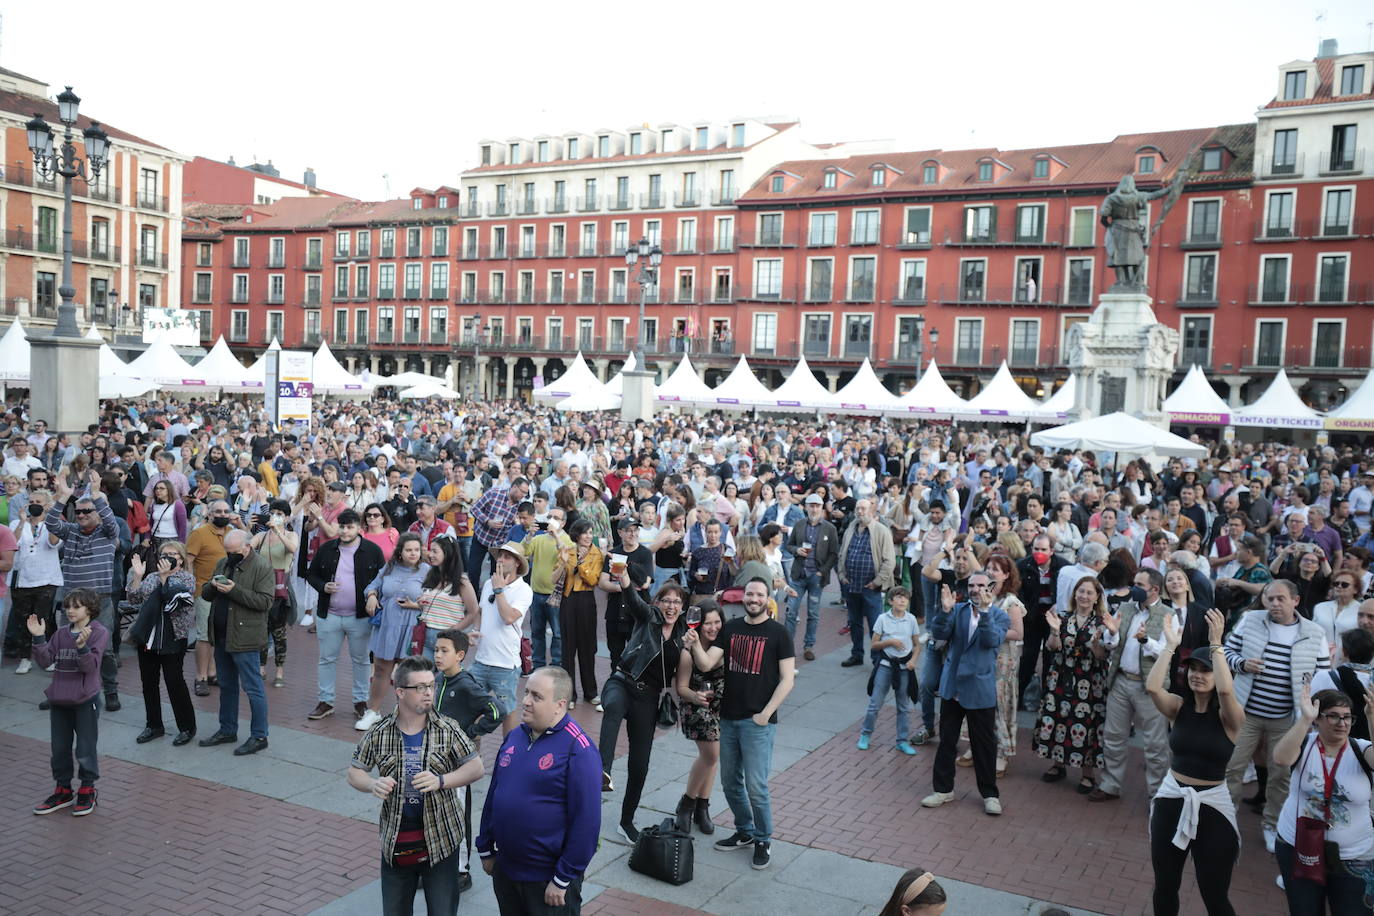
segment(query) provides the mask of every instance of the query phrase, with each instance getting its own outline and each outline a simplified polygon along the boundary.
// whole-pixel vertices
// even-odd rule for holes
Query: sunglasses
[[[78,515],[82,515],[91,514],[97,510],[91,509],[76,509],[74,513]]]

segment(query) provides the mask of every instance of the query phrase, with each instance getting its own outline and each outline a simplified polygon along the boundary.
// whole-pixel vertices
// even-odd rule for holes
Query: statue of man
[[[1116,271],[1114,290],[1144,290],[1143,269],[1149,231],[1147,224],[1149,201],[1168,196],[1156,228],[1177,199],[1183,185],[1184,173],[1181,169],[1174,182],[1153,192],[1144,192],[1137,190],[1133,176],[1129,174],[1122,177],[1116,188],[1104,201],[1100,209],[1100,222],[1107,230],[1104,241],[1107,254],[1107,265]]]

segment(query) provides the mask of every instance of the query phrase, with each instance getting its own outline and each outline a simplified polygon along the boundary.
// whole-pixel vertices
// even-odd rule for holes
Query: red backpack
[[[144,505],[136,500],[128,500],[128,511],[126,521],[130,529],[131,535],[147,534],[151,530],[149,519]]]

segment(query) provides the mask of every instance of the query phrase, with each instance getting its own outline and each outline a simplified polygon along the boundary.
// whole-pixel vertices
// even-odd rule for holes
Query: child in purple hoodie
[[[99,777],[97,751],[99,696],[101,690],[100,661],[111,637],[108,631],[97,619],[101,604],[100,596],[90,589],[74,589],[65,596],[64,606],[69,626],[59,627],[49,640],[44,638],[44,623],[35,615],[28,616],[27,627],[33,638],[32,659],[40,667],[56,664],[52,682],[45,692],[50,705],[52,755],[51,766],[56,785],[54,793],[32,810],[38,816],[72,806],[75,817],[90,814],[96,805],[95,782]],[[71,786],[73,772],[73,738],[81,786],[74,795]]]

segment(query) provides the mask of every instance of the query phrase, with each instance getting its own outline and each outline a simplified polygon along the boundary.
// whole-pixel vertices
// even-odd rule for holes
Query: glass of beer
[[[625,555],[619,554],[610,554],[610,572],[613,577],[619,577],[625,572],[627,559]]]

